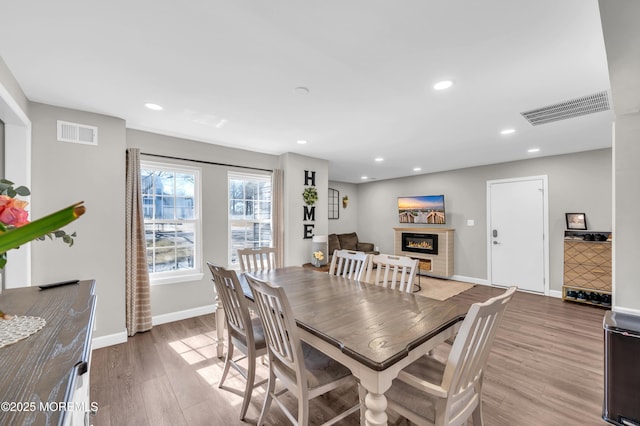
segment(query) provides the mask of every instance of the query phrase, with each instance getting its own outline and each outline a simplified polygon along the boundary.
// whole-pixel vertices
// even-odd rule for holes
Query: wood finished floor
[[[485,424],[490,426],[606,425],[601,418],[603,395],[603,309],[536,295],[518,292],[510,303],[489,358],[483,390],[483,405]],[[213,314],[154,327],[150,332],[136,335],[126,343],[93,351],[91,376],[91,400],[98,403],[99,409],[92,423],[97,426],[150,425],[231,425],[256,424],[264,394],[263,388],[255,389],[245,424],[238,419],[241,397],[232,392],[216,387],[224,364],[215,355],[215,322]],[[319,424],[357,399],[356,387],[344,387],[312,401],[311,424]],[[503,290],[484,286],[476,286],[450,299],[466,306],[498,294]],[[290,424],[275,403],[267,420],[268,425],[285,425]],[[224,387],[242,390],[244,381],[232,369]],[[340,424],[359,425],[359,417],[355,413]],[[390,414],[390,423],[403,424],[402,420]],[[288,398],[288,407],[295,408],[295,398]],[[266,367],[260,367],[260,377],[266,377]],[[443,348],[436,355],[446,355]]]

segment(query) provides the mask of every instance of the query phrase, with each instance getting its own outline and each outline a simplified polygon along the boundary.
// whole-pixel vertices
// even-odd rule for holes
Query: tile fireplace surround
[[[407,256],[420,260],[419,273],[421,274],[442,277],[451,277],[454,273],[453,267],[454,263],[453,251],[454,247],[453,235],[454,229],[446,228],[408,228],[394,228],[395,236],[394,251],[395,255],[400,255]],[[403,239],[406,244],[408,240],[415,247],[409,248],[403,246]],[[423,235],[424,239],[419,237]]]

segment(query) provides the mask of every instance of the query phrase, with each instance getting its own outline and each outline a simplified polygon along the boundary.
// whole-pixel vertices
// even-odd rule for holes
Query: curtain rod
[[[274,173],[272,169],[266,169],[246,166],[242,166],[231,164],[214,162],[177,157],[150,153],[145,153],[141,152],[141,155],[156,157],[168,159],[186,161],[205,164],[212,165],[225,166],[245,169],[262,171]]]

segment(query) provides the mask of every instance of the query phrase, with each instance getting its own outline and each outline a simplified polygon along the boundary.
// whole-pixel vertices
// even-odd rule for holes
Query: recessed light
[[[294,88],[294,93],[298,94],[299,95],[305,95],[309,94],[310,90],[308,88],[303,86],[299,86],[299,87]]]
[[[422,170],[421,167],[415,167],[414,166],[413,171],[420,171]]]
[[[380,157],[376,157],[378,158],[375,158],[375,162],[380,162],[384,161],[384,158]]]
[[[145,106],[146,107],[149,109],[156,111],[164,110],[163,109],[163,107],[157,104],[151,103],[146,103]]]
[[[362,180],[366,180],[369,178],[366,176],[362,176],[361,178]]]
[[[307,141],[305,140],[298,140],[297,143],[298,144],[302,145],[307,144]]]
[[[540,148],[533,148],[531,149],[530,149],[526,152],[531,153],[535,153],[540,151]]]
[[[453,85],[453,81],[449,80],[444,80],[435,84],[433,87],[436,90],[445,90],[449,88]]]
[[[509,128],[510,129],[505,129],[500,132],[502,135],[506,135],[510,134],[515,133],[515,129]]]

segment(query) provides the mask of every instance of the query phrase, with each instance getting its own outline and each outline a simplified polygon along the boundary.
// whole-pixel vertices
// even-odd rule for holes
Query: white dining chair
[[[397,256],[386,254],[370,255],[366,272],[364,276],[364,281],[374,284],[406,292],[411,292],[418,267],[418,259],[413,259],[407,256]]]
[[[236,272],[208,262],[216,290],[223,307],[227,325],[228,343],[228,348],[224,363],[223,372],[218,387],[222,388],[231,366],[235,368],[244,378],[246,382],[240,414],[240,419],[244,420],[251,398],[253,389],[265,383],[266,379],[255,384],[256,358],[266,355],[268,351],[261,320],[257,317],[251,317],[247,301]],[[237,363],[246,358],[247,360],[247,370]],[[243,355],[238,358],[234,359],[234,349],[238,349]]]
[[[364,252],[347,250],[335,250],[333,254],[328,274],[340,276],[357,280],[360,280],[366,270],[369,258],[368,254]]]
[[[466,425],[469,418],[473,418],[473,425],[483,425],[482,412],[482,386],[484,371],[495,335],[508,303],[516,292],[516,287],[511,287],[502,294],[481,303],[473,304],[467,314],[451,348],[447,362],[443,363],[431,356],[423,356],[400,372],[390,388],[385,394],[388,401],[388,407],[413,423],[419,425],[454,426]]]
[[[239,259],[240,267],[242,272],[249,272],[274,269],[277,267],[277,256],[276,249],[272,247],[261,247],[259,248],[250,248],[238,249],[237,252]]]
[[[256,308],[263,322],[269,355],[269,375],[267,392],[257,425],[262,425],[269,411],[272,401],[276,403],[294,425],[308,426],[309,416],[309,401],[338,387],[350,383],[355,385],[355,378],[346,367],[299,339],[297,331],[297,325],[288,300],[283,288],[274,286],[247,273],[246,277],[254,297]],[[296,419],[279,397],[288,391],[295,395],[298,401],[298,413]],[[360,406],[359,402],[323,424],[332,425],[358,410]],[[276,379],[285,386],[280,392],[275,392]]]

